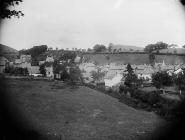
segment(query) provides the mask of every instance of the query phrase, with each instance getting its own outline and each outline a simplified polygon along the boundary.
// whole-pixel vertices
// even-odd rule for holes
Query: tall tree
[[[155,73],[152,75],[152,82],[154,86],[158,89],[162,89],[163,91],[164,94],[165,92],[164,87],[167,86],[171,86],[173,83],[172,75],[171,77],[166,71],[163,71]]]
[[[126,68],[127,75],[126,73],[125,78],[125,82],[124,83],[127,87],[132,88],[136,88],[137,86],[138,79],[136,74],[135,74],[133,69],[129,63]]]
[[[104,52],[106,49],[107,48],[103,45],[97,44],[93,47],[94,52]]]
[[[174,82],[175,80],[175,84],[178,88],[181,95],[181,91],[185,91],[185,69],[182,70],[184,71],[176,75],[175,79]]]
[[[153,53],[151,52],[156,51],[162,49],[166,49],[169,45],[163,42],[158,42],[154,44],[148,44],[144,49],[144,51],[148,53]]]
[[[46,76],[46,73],[45,64],[41,64],[43,65],[40,65],[39,70],[42,75],[43,73],[43,76]]]
[[[109,43],[108,50],[110,53],[112,50],[114,45],[112,44],[114,43]]]
[[[105,73],[100,71],[98,68],[98,71],[92,71],[91,74],[94,80],[96,81],[100,81],[105,75]]]

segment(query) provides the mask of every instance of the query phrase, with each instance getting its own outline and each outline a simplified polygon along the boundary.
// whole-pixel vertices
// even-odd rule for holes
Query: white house
[[[31,62],[31,55],[21,55],[20,58],[21,62]]]
[[[112,87],[117,85],[120,84],[123,77],[123,75],[118,73],[119,74],[117,74],[113,77],[112,78],[108,77],[110,78],[106,77],[104,78],[105,86],[108,87]]]
[[[152,79],[152,75],[154,72],[154,70],[153,69],[149,67],[145,67],[144,69],[135,69],[135,72],[139,79],[143,78],[143,79],[151,81]]]
[[[176,70],[175,69],[174,74],[178,74],[183,72],[183,70],[184,69],[180,68]]]
[[[45,67],[46,71],[46,77],[50,78],[54,78],[53,68],[52,64],[51,66],[47,66]]]

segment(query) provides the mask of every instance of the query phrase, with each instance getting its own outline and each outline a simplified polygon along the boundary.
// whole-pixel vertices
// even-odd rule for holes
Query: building
[[[146,67],[143,69],[137,69],[139,68],[135,69],[135,73],[139,79],[143,79],[149,81],[153,80],[152,79],[152,75],[154,72],[154,70],[150,67]]]
[[[15,62],[14,67],[23,68],[30,68],[31,67],[31,63],[25,62],[23,63],[16,63]]]
[[[48,62],[44,64],[47,64],[45,65],[46,73],[46,77],[50,78],[54,78],[53,65],[53,63],[52,62]]]
[[[22,55],[21,54],[20,59],[15,59],[14,66],[14,67],[23,68],[27,68],[31,67],[31,55]]]
[[[21,54],[20,59],[22,63],[26,62],[31,63],[31,55],[22,55]]]
[[[107,87],[112,87],[117,85],[121,83],[122,81],[123,75],[118,73],[119,74],[114,75],[116,76],[111,77],[107,77],[107,75],[104,79],[105,85]]]
[[[28,67],[28,71],[29,75],[35,74],[39,74],[40,73],[39,66],[30,66],[32,67]]]

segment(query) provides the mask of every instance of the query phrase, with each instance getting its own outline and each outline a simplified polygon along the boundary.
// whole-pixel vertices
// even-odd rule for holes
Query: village
[[[173,139],[184,140],[185,124],[185,46],[184,40],[185,32],[185,21],[184,17],[185,5],[182,0],[142,0],[138,1],[118,0],[95,0],[91,1],[83,0],[56,0],[52,1],[42,0],[33,1],[25,0],[2,0],[0,3],[0,26],[1,24],[0,48],[0,139],[7,140],[17,139],[22,140],[146,140],[150,139],[155,140]]]
[[[92,84],[96,86],[96,85],[100,84],[104,86],[106,90],[111,88],[119,92],[119,86],[124,83],[125,76],[126,72],[127,64],[112,62],[106,61],[108,62],[103,64],[99,64],[95,61],[91,61],[93,60],[86,61],[83,55],[75,55],[74,62],[75,65],[80,69],[82,78],[84,83],[87,84]],[[61,80],[61,75],[64,69],[57,68],[60,69],[56,72],[54,69],[54,62],[57,61],[59,63],[55,64],[55,68],[57,64],[59,66],[67,62],[73,61],[71,59],[61,60],[55,60],[53,56],[51,54],[47,56],[46,56],[45,60],[39,61],[38,61],[37,65],[32,65],[32,59],[31,55],[20,54],[18,59],[14,59],[13,61],[9,61],[8,59],[3,56],[0,57],[1,62],[0,69],[1,74],[5,73],[8,77],[8,73],[11,75],[27,76],[29,77],[36,78],[40,77],[41,78],[56,79]],[[160,63],[156,63],[156,61],[153,65],[149,64],[139,64],[141,65],[134,64],[130,64],[133,69],[134,73],[137,77],[138,79],[142,79],[144,81],[142,86],[147,85],[151,85],[152,83],[152,76],[154,73],[161,72],[163,71],[168,73],[168,75],[173,76],[171,75],[176,75],[182,72],[185,67],[185,64],[181,63],[171,64],[166,64],[164,60]],[[47,64],[45,65],[44,66],[44,75],[41,71],[41,67],[43,64]],[[65,69],[69,74],[70,71],[70,67],[72,66],[67,66]],[[97,76],[93,76],[93,72],[96,73]],[[13,72],[9,69],[13,69],[14,72]],[[16,70],[17,68],[18,72],[16,74]],[[66,52],[70,53],[72,52],[68,51]]]

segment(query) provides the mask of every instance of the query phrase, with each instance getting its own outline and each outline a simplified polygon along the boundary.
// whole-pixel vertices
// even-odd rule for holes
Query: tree
[[[39,46],[35,46],[29,49],[24,49],[19,51],[20,54],[29,54],[34,58],[38,57],[38,56],[47,51],[48,46],[46,45],[41,45]]]
[[[111,52],[114,45],[112,44],[114,43],[109,43],[108,50],[110,52]]]
[[[106,49],[107,48],[103,45],[97,44],[93,47],[94,52],[104,52]]]
[[[182,70],[184,71],[176,75],[174,79],[176,79],[174,81],[176,86],[178,87],[180,93],[181,95],[181,91],[185,91],[185,69]]]
[[[87,51],[90,52],[93,50],[90,48],[88,48]]]
[[[0,15],[1,17],[0,18],[3,19],[7,18],[11,18],[12,16],[20,18],[18,17],[23,16],[25,15],[20,11],[13,10],[7,9],[11,6],[19,5],[22,0],[1,0],[0,3]]]
[[[185,48],[185,45],[183,45],[182,48]]]
[[[152,76],[152,82],[154,86],[158,89],[162,89],[161,88],[163,89],[163,93],[165,93],[164,88],[164,86],[171,86],[173,83],[172,75],[171,77],[166,71],[162,71],[160,72],[154,73]]]
[[[73,86],[76,82],[78,82],[82,83],[83,81],[81,71],[78,66],[74,66],[70,68],[70,74],[69,72],[70,77],[70,81]]]
[[[77,55],[76,54],[76,53],[69,51],[65,52],[60,56],[60,57],[58,61],[55,60],[53,65],[54,69],[54,73],[58,73],[61,74],[61,79],[65,81],[66,79],[69,83],[70,82],[71,85],[75,85],[77,81],[78,82],[82,82],[82,77],[81,72],[79,68],[75,63],[74,61]],[[62,63],[59,62],[62,61]]]
[[[99,68],[97,72],[96,71],[92,71],[91,74],[94,80],[97,81],[101,80],[105,75],[105,73],[100,71]]]
[[[75,52],[73,52],[67,51],[69,52],[65,52],[60,56],[59,60],[65,61],[70,61],[70,63],[74,63],[74,61],[76,57],[77,56]],[[67,63],[68,63],[69,62],[67,62]]]
[[[144,51],[148,53],[152,53],[154,51],[161,50],[159,49],[164,49],[168,48],[169,45],[165,43],[161,42],[158,42],[154,44],[148,44],[144,49]]]
[[[40,65],[39,70],[42,75],[43,73],[43,76],[46,76],[46,73],[45,64],[41,64],[43,65]]]
[[[134,73],[133,69],[129,63],[126,68],[127,75],[126,73],[125,78],[125,82],[124,83],[127,87],[132,88],[136,88],[137,87],[137,83],[138,79],[136,74]]]

